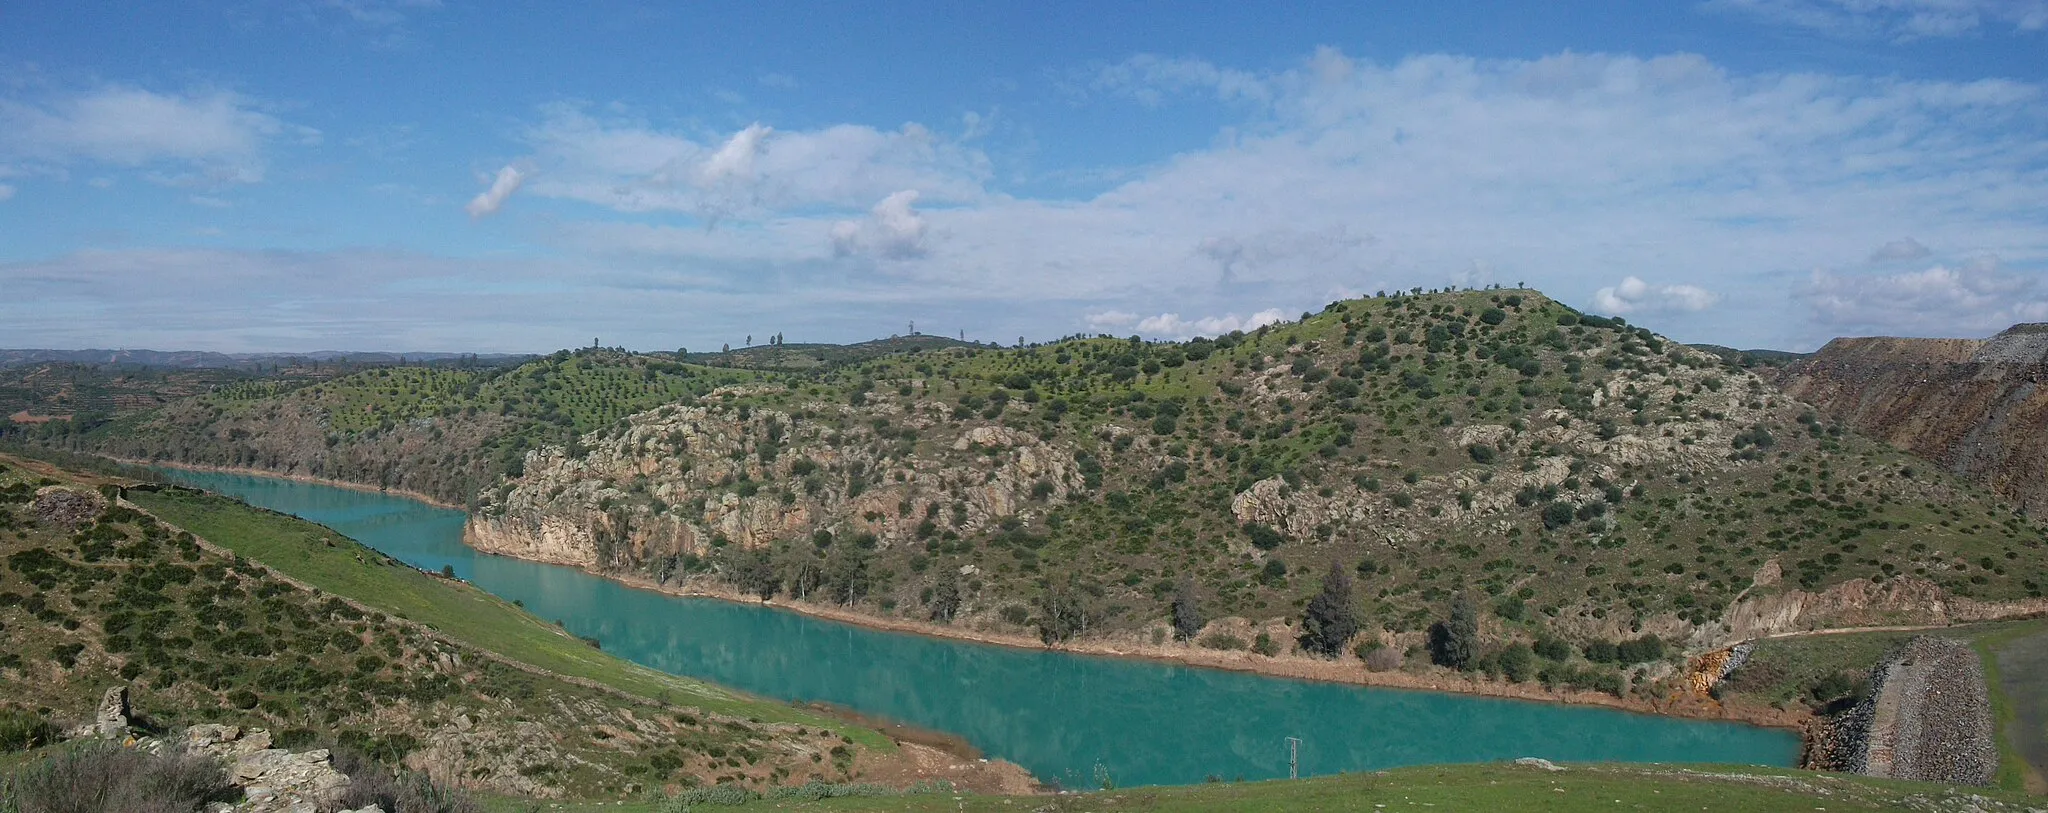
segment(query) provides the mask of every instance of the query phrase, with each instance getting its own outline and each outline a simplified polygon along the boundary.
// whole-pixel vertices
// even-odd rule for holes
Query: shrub
[[[1482,464],[1490,464],[1494,462],[1497,456],[1497,450],[1490,445],[1476,444],[1468,448],[1468,453],[1475,462]]]
[[[0,753],[27,750],[53,744],[60,738],[61,734],[57,727],[40,716],[23,711],[0,711]]]
[[[1249,523],[1244,526],[1244,530],[1254,546],[1262,550],[1272,550],[1278,547],[1285,541],[1283,535],[1270,526],[1260,523]]]
[[[465,792],[438,784],[426,775],[411,771],[394,773],[372,758],[353,749],[337,748],[333,752],[331,765],[351,779],[340,800],[341,808],[352,810],[374,804],[389,813],[482,813],[483,807]]]
[[[667,799],[658,808],[659,813],[685,813],[700,805],[739,806],[761,798],[760,794],[742,786],[733,784],[720,784],[709,787],[693,789]]]
[[[1638,638],[1616,644],[1616,661],[1623,664],[1634,664],[1660,660],[1664,657],[1666,648],[1662,639],[1654,635],[1645,635]]]
[[[65,813],[91,811],[145,811],[166,813],[203,810],[210,802],[232,802],[238,799],[221,766],[208,757],[184,754],[153,754],[102,742],[58,754],[15,773],[8,795],[20,813]]]
[[[869,783],[829,783],[818,780],[811,780],[802,785],[775,788],[765,795],[770,799],[783,800],[816,801],[833,798],[868,798],[894,796],[896,792],[886,786]]]
[[[1373,672],[1384,672],[1397,670],[1402,666],[1403,660],[1402,652],[1392,647],[1381,646],[1366,652],[1363,657],[1366,668]]]
[[[1562,639],[1548,634],[1538,635],[1532,651],[1541,658],[1554,661],[1563,661],[1569,659],[1572,653],[1571,647]]]
[[[1267,633],[1261,632],[1256,637],[1251,646],[1251,650],[1258,654],[1269,657],[1277,656],[1280,652],[1280,645]]]
[[[1570,524],[1576,516],[1576,509],[1572,504],[1561,501],[1555,501],[1546,505],[1543,512],[1543,521],[1546,529],[1553,530]]]
[[[1209,649],[1232,651],[1243,650],[1248,646],[1244,640],[1232,634],[1221,632],[1215,632],[1201,637],[1198,642],[1199,646]]]
[[[1495,657],[1495,662],[1503,675],[1513,682],[1519,683],[1528,681],[1535,673],[1535,657],[1532,649],[1528,644],[1517,642],[1502,649]]]

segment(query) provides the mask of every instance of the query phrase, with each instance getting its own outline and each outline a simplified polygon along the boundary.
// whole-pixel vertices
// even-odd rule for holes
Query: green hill
[[[269,728],[283,748],[333,742],[392,763],[428,764],[470,787],[529,796],[620,794],[713,781],[765,784],[846,777],[856,752],[842,746],[889,747],[877,734],[623,662],[481,591],[407,568],[320,527],[227,500],[182,490],[128,492],[147,512],[109,504],[94,479],[0,456],[0,676],[0,713],[67,724],[89,718],[103,690],[128,684],[139,715],[156,732],[203,721]]]
[[[422,492],[475,508],[470,541],[486,550],[587,565],[600,572],[802,598],[884,618],[947,623],[966,633],[1131,647],[1164,646],[1178,596],[1202,646],[1296,657],[1305,607],[1333,567],[1358,582],[1346,607],[1360,623],[1359,654],[1384,649],[1383,667],[1425,672],[1430,658],[1496,676],[1655,698],[1673,689],[1680,654],[1787,629],[1961,620],[2009,614],[2043,593],[2048,554],[2041,527],[1926,463],[1831,423],[1743,367],[1619,321],[1583,315],[1530,290],[1391,295],[1336,303],[1299,321],[1182,344],[1090,337],[1019,348],[916,348],[792,373],[708,367],[600,349],[560,354],[497,374],[383,369],[282,394],[196,397],[69,442],[88,451],[322,476]],[[1472,607],[1469,656],[1448,657],[1432,631],[1462,594]],[[540,538],[540,525],[574,529],[567,538]]]

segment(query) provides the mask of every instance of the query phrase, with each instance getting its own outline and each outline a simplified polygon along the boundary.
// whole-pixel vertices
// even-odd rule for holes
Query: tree
[[[774,566],[768,551],[760,548],[735,550],[728,555],[726,566],[729,581],[745,593],[759,596],[764,601],[771,599],[781,588],[781,580]]]
[[[1432,625],[1429,636],[1429,646],[1433,663],[1462,671],[1470,668],[1476,660],[1478,645],[1478,610],[1468,596],[1460,594],[1453,599],[1448,619]]]
[[[1173,625],[1176,639],[1183,642],[1191,641],[1205,624],[1201,611],[1194,581],[1191,577],[1183,576],[1178,585],[1171,607]]]
[[[934,586],[933,593],[929,606],[931,620],[950,623],[958,612],[961,600],[957,574],[948,570]]]
[[[1311,599],[1305,611],[1299,643],[1303,649],[1328,657],[1337,657],[1359,628],[1359,621],[1352,605],[1352,583],[1350,573],[1333,559],[1323,580],[1321,592]]]
[[[1070,639],[1086,631],[1090,621],[1088,608],[1081,590],[1069,581],[1061,580],[1049,583],[1037,600],[1039,614],[1036,621],[1043,642],[1050,645]]]
[[[1496,662],[1504,676],[1514,683],[1526,682],[1535,674],[1535,656],[1530,646],[1526,643],[1516,642],[1502,649],[1496,656]]]
[[[835,601],[849,606],[859,601],[867,594],[871,581],[868,566],[869,552],[857,545],[836,545],[826,562],[824,573],[824,585]]]

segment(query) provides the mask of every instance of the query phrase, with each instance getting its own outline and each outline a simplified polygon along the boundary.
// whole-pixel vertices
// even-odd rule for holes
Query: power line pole
[[[1289,748],[1290,780],[1298,779],[1298,750],[1302,740],[1296,737],[1289,736],[1285,738]]]

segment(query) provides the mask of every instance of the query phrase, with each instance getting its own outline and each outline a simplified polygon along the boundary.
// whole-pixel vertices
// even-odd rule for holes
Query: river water
[[[1287,776],[1289,737],[1299,738],[1299,767],[1304,776],[1422,764],[1500,760],[1531,756],[1558,761],[1708,762],[1788,766],[1796,763],[1802,743],[1790,732],[1729,723],[1684,720],[1609,710],[1450,694],[1307,682],[1174,665],[993,646],[871,630],[773,608],[632,589],[581,570],[477,553],[462,544],[463,513],[389,495],[264,477],[164,470],[166,479],[214,491],[320,523],[411,565],[434,572],[451,565],[458,576],[600,643],[605,651],[648,666],[787,701],[821,701],[965,738],[988,755],[1017,762],[1038,777],[1072,787],[1092,787],[1103,774],[1122,787]]]

